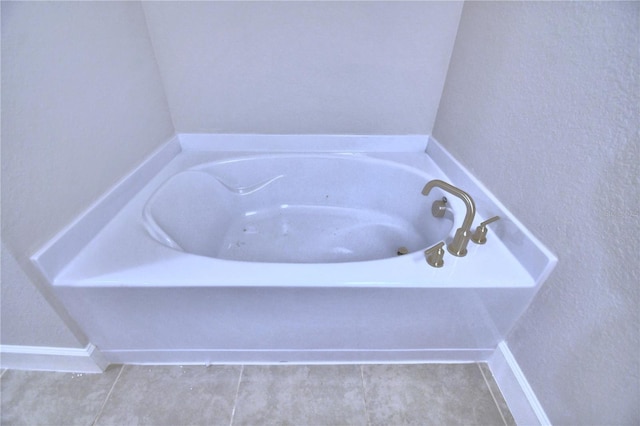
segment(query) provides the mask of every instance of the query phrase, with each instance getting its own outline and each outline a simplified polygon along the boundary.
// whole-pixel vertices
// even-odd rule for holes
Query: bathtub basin
[[[522,313],[556,264],[556,258],[474,178],[430,136],[376,137],[218,135],[178,135],[31,258],[75,321],[110,362],[129,363],[475,361],[487,359]],[[445,180],[467,191],[478,205],[474,226],[492,216],[502,217],[490,226],[486,245],[469,244],[465,258],[446,254],[443,268],[434,268],[426,264],[424,250],[441,241],[449,242],[465,216],[464,203],[436,188],[427,197],[421,194],[422,187],[431,179]],[[433,217],[431,203],[447,196],[445,217]]]
[[[202,164],[171,176],[154,193],[146,203],[143,212],[144,224],[150,235],[161,244],[182,252],[214,258],[251,262],[302,263],[327,263],[365,261],[396,257],[401,247],[413,252],[424,249],[446,238],[454,223],[450,210],[445,217],[436,219],[429,214],[429,199],[421,196],[419,190],[431,176],[397,163],[364,156],[337,154],[311,154],[283,154],[241,155],[220,161]]]

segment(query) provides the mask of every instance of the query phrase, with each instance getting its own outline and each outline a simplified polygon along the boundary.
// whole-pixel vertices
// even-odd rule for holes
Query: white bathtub
[[[508,211],[431,138],[420,136],[395,137],[178,135],[32,258],[73,318],[110,362],[133,363],[476,361],[487,358],[523,312],[557,261]],[[490,226],[486,245],[469,244],[466,257],[456,257],[446,252],[442,268],[428,266],[423,251],[441,241],[450,242],[466,211],[463,202],[437,188],[425,197],[420,191],[432,178],[447,181],[471,194],[478,206],[474,226],[492,216],[502,217]],[[432,217],[431,204],[446,195],[448,210],[443,218]],[[408,248],[407,255],[397,256],[400,247]]]

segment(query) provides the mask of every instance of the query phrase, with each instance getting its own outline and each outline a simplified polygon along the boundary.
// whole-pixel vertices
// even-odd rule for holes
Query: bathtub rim
[[[151,154],[145,161],[123,178],[40,249],[31,258],[32,262],[50,284],[66,286],[87,285],[86,281],[79,279],[73,285],[70,279],[59,277],[60,273],[132,198],[143,188],[168,164],[183,151],[283,152],[326,152],[335,153],[370,152],[374,153],[397,152],[427,153],[449,180],[471,192],[479,193],[482,203],[494,206],[502,212],[503,216],[517,228],[524,245],[509,248],[509,250],[529,273],[532,280],[525,287],[536,286],[547,280],[558,259],[520,222],[506,208],[495,196],[433,138],[428,135],[389,135],[385,136],[355,135],[241,135],[209,134],[177,134]],[[432,277],[452,268],[430,269],[424,264],[427,273],[420,272],[421,278]],[[478,207],[478,218],[491,216],[492,212],[483,211]],[[413,258],[416,264],[416,252],[410,256],[401,256],[407,259]],[[270,142],[279,141],[276,147],[268,146]],[[342,265],[367,262],[344,262]],[[456,262],[460,260],[449,256],[450,261]],[[370,261],[383,262],[397,258]],[[305,138],[305,144],[300,144],[300,138]],[[212,259],[223,262],[235,262],[226,260]],[[471,254],[461,259],[470,259]],[[256,145],[256,138],[260,139],[260,143]]]

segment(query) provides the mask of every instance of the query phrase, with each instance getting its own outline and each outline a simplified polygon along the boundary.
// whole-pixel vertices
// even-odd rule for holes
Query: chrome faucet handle
[[[472,241],[477,244],[485,244],[487,240],[486,235],[488,230],[487,225],[496,221],[500,219],[500,216],[495,216],[481,223],[476,229],[474,233],[471,238]]]
[[[438,268],[442,267],[444,263],[443,259],[445,252],[443,248],[445,244],[444,242],[441,242],[424,251],[425,258],[428,264],[433,267]]]

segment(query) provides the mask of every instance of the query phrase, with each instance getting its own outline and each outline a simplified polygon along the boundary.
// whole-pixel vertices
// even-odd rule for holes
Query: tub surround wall
[[[29,256],[172,135],[174,131],[141,5],[136,2],[80,3],[2,2],[2,345],[69,347],[86,347],[86,340],[53,299],[49,299],[29,261]],[[33,282],[42,289],[46,296],[27,288]],[[45,308],[47,302],[52,303],[57,313]]]
[[[640,161],[638,123],[640,103],[639,23],[640,3],[634,2],[493,3],[467,2],[464,7],[454,51],[433,134],[482,181],[557,254],[560,259],[557,270],[506,340],[521,368],[553,424],[635,424],[640,417],[639,330],[639,201],[638,197]]]
[[[462,7],[460,2],[143,2],[149,30],[164,83],[177,133],[334,134],[431,134]]]

